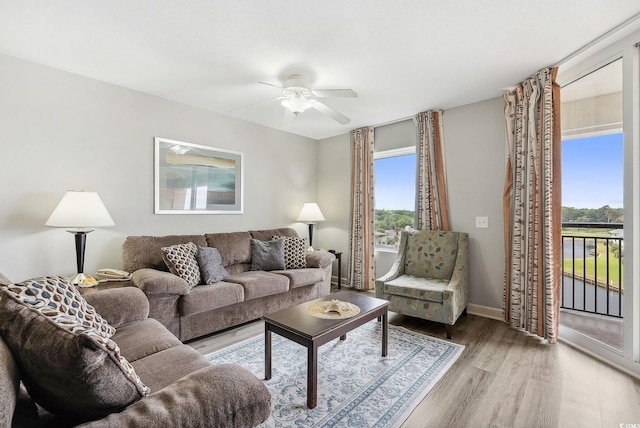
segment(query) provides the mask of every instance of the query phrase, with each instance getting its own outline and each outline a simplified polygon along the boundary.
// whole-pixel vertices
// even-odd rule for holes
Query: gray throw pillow
[[[281,270],[285,269],[284,250],[284,240],[281,239],[277,239],[269,241],[262,241],[254,239],[251,239],[251,255],[252,257],[251,270],[256,271],[262,271]]]
[[[197,261],[199,266],[203,284],[213,284],[223,280],[229,276],[229,275],[223,265],[221,256],[218,249],[213,247],[198,247],[198,251],[196,255]]]

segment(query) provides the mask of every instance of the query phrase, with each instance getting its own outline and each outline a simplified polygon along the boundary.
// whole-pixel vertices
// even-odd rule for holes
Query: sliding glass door
[[[640,33],[636,33],[588,56],[583,54],[580,62],[573,60],[571,66],[560,67],[559,82],[561,86],[562,158],[563,251],[560,337],[608,360],[627,370],[640,374],[640,256],[640,51],[638,47]]]

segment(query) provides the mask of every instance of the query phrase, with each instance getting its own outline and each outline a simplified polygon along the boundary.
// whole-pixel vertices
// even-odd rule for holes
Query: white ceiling
[[[640,13],[639,0],[483,0],[411,0],[391,1],[369,0],[230,0],[0,0],[0,53],[5,54],[275,128],[280,128],[283,108],[277,101],[235,110],[279,96],[280,89],[257,83],[261,81],[279,85],[290,73],[301,73],[317,88],[352,88],[360,98],[324,99],[325,103],[353,119],[349,125],[341,125],[311,109],[296,117],[289,132],[317,139],[345,133],[354,128],[391,122],[430,109],[445,109],[495,97],[545,66],[551,66],[619,24]]]

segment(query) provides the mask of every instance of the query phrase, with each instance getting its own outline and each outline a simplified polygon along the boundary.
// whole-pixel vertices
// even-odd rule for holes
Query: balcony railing
[[[562,241],[563,247],[562,288],[561,307],[567,309],[619,318],[623,317],[624,280],[623,276],[624,246],[622,231],[622,224],[615,223],[563,223],[563,232]]]

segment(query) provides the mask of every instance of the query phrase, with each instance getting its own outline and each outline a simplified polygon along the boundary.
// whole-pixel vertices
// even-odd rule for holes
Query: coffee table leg
[[[271,350],[271,344],[272,334],[267,323],[265,323],[265,380],[270,380],[272,373]]]
[[[382,316],[382,356],[385,357],[387,356],[388,344],[388,312],[386,307]]]
[[[345,341],[347,337],[346,334],[341,336],[340,335],[340,340],[344,341],[344,339]]]
[[[317,404],[317,348],[313,342],[308,347],[308,362],[307,385],[307,405],[309,409],[315,408]]]

